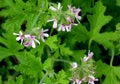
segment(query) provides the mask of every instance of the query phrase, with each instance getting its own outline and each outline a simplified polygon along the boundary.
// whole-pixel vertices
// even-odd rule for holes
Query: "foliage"
[[[89,83],[92,84],[90,80],[98,84],[120,84],[120,65],[119,63],[120,59],[119,54],[120,56],[120,17],[119,15],[120,1],[118,0],[61,0],[5,0],[0,0],[0,43],[0,84],[73,84],[71,83],[79,84],[83,83],[85,80],[85,84]],[[85,54],[88,52],[88,55]]]

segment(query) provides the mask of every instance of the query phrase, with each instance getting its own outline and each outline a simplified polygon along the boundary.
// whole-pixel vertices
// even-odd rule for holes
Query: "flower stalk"
[[[115,53],[114,47],[111,51],[112,51],[111,55],[110,66],[113,66],[113,62]]]

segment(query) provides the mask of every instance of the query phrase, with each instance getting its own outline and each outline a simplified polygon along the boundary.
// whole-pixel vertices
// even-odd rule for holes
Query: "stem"
[[[40,12],[39,12],[34,21],[31,27],[32,29],[34,27],[39,18],[40,14]]]
[[[90,50],[92,41],[92,39],[90,39],[88,45],[88,50]]]
[[[50,32],[50,37],[52,34],[54,29],[52,28]]]
[[[115,53],[115,51],[113,47],[111,55],[110,66],[113,66],[113,62]]]
[[[60,59],[54,59],[55,61],[62,62],[66,63],[71,64],[71,62],[66,60]]]
[[[40,84],[42,84],[47,76],[49,74],[47,73],[46,73],[39,83]]]
[[[94,8],[94,0],[92,0],[92,5]]]

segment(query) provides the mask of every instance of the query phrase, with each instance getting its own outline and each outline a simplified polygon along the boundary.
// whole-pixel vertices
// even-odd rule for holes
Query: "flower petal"
[[[30,46],[29,42],[25,42],[24,45],[26,47]]]
[[[17,33],[13,33],[13,35],[20,35]]]
[[[57,28],[57,20],[55,19],[53,24],[53,28]]]
[[[49,37],[49,34],[45,33],[44,34],[43,33],[44,37]]]
[[[33,39],[31,45],[34,49],[36,46],[34,40]]]
[[[58,11],[60,9],[61,5],[62,4],[58,3]]]
[[[41,43],[36,39],[34,39],[36,43],[37,42],[39,44]]]
[[[41,39],[44,43],[45,41],[45,40],[42,36]]]
[[[16,38],[17,42],[18,41],[22,39],[19,37]]]
[[[50,22],[56,20],[54,19],[50,19],[52,20],[47,20],[47,22]]]
[[[51,6],[48,8],[54,11],[58,10],[52,6]]]
[[[28,34],[24,36],[26,37],[24,38],[30,39],[32,37]]]

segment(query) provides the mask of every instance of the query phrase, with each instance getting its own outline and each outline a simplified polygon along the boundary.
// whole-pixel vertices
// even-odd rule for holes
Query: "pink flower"
[[[70,4],[68,7],[70,11],[74,14],[76,19],[81,20],[81,16],[79,16],[79,12],[82,10],[80,8],[76,9],[75,7],[71,7]]]
[[[70,79],[73,83],[71,84],[81,84],[83,82],[81,80],[77,79],[71,79],[70,77]]]
[[[77,64],[78,63],[74,62],[72,63],[71,64],[71,65],[73,69],[77,68]]]
[[[92,58],[93,54],[94,53],[89,51],[88,54],[88,56],[85,56],[83,59],[84,63],[85,62],[89,59]]]
[[[67,16],[67,21],[69,21],[71,26],[75,25],[79,25],[77,24],[75,24],[73,19],[69,16],[68,18]]]
[[[49,22],[53,21],[53,28],[57,28],[57,20],[55,19],[50,19],[52,20],[47,20],[47,22]]]
[[[17,35],[18,37],[16,39],[17,41],[21,41],[21,45],[23,43],[24,37],[22,32],[20,30],[18,35],[18,33],[13,33],[13,35]]]
[[[81,80],[77,79],[75,81],[76,84],[81,84],[83,82]]]
[[[69,25],[65,26],[68,27],[68,31],[71,31],[71,29],[73,25],[77,26],[79,24],[75,24],[73,19],[71,17],[67,17],[67,21],[69,22]],[[67,28],[66,27],[66,29],[67,29]]]
[[[94,84],[94,81],[98,81],[99,80],[95,78],[95,77],[91,75],[87,76],[89,77],[89,82],[88,83],[90,84]]]
[[[57,20],[55,19],[53,23],[53,28],[57,28]]]
[[[41,38],[41,39],[44,43],[45,41],[44,37],[49,37],[49,35],[50,34],[44,33],[48,31],[48,29],[43,30],[43,28],[40,33],[39,38]]]
[[[62,24],[61,23],[58,29],[58,31],[62,31],[60,30],[65,31],[66,26]]]
[[[71,25],[60,24],[58,30],[59,31],[65,31],[66,29],[67,32],[71,31]]]
[[[34,49],[36,47],[35,43],[36,41],[39,45],[40,43],[36,38],[35,40],[35,36],[32,36],[28,34],[26,36],[25,34],[26,42],[25,41],[24,46],[29,47],[27,46],[32,46]]]

